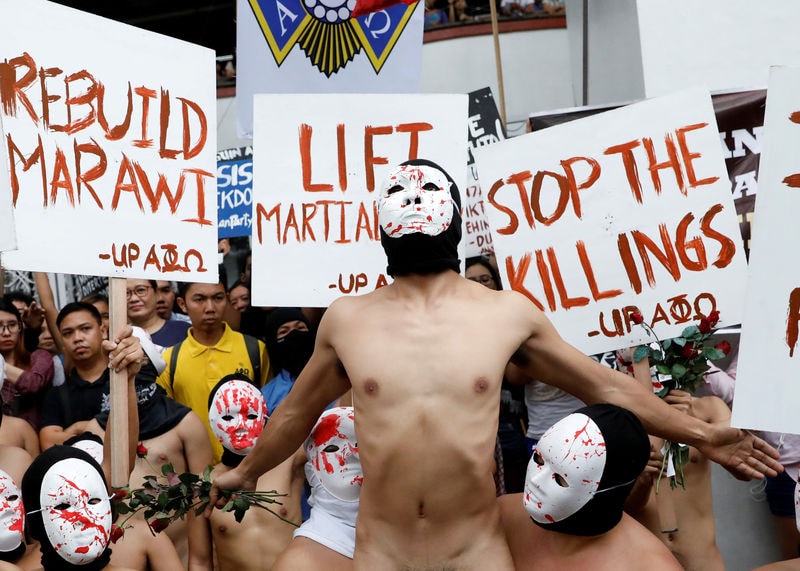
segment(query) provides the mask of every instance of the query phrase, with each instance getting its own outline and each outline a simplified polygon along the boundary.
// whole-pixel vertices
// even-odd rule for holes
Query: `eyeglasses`
[[[480,283],[485,286],[495,284],[494,280],[492,276],[488,274],[484,274],[482,275],[468,278],[469,280]]]
[[[141,299],[147,294],[151,286],[142,286],[144,285],[135,287],[131,290],[126,290],[126,299],[130,300],[133,295]]]
[[[0,332],[5,331],[11,333],[15,333],[20,330],[20,323],[17,321],[11,321],[13,322],[0,323]]]

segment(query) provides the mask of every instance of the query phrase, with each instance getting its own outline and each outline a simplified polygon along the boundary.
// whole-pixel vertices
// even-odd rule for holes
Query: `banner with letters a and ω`
[[[424,17],[424,6],[417,2],[411,4],[386,2],[376,3],[377,11],[354,17],[353,13],[359,14],[356,0],[237,0],[237,114],[239,137],[252,139],[253,125],[253,95],[260,93],[415,93],[419,91]]]
[[[242,147],[222,150],[217,152],[217,200],[218,238],[228,238],[250,236],[252,225],[252,190],[253,184],[252,169],[253,163],[251,146]]]
[[[43,0],[0,0],[0,117],[4,134],[0,156],[7,178],[0,186],[10,186],[16,226],[17,249],[2,254],[2,264],[8,269],[103,276],[210,282],[217,280],[215,147],[216,133],[216,91],[213,74],[214,51]]]

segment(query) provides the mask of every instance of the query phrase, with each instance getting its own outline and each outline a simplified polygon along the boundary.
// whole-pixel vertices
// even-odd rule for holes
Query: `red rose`
[[[708,334],[711,333],[713,327],[709,319],[704,317],[702,318],[698,327],[699,331],[704,334]]]
[[[683,348],[681,354],[685,358],[689,359],[693,357],[695,352],[694,347],[692,343],[687,343]]]
[[[154,533],[158,533],[162,531],[167,528],[169,524],[169,520],[165,518],[158,518],[148,523],[151,529]]]
[[[729,354],[732,348],[730,343],[726,340],[723,340],[723,341],[716,345],[715,348],[721,350],[725,355]]]
[[[708,319],[709,323],[712,328],[717,325],[720,316],[719,311],[715,310],[714,310],[709,314]]]
[[[113,495],[111,499],[113,501],[120,501],[127,497],[129,494],[129,490],[125,489],[119,489],[115,490]]]
[[[145,458],[147,455],[148,451],[146,447],[141,443],[139,443],[136,450],[136,454],[138,458]]]
[[[631,321],[635,324],[642,324],[644,320],[641,314],[637,312],[635,312],[630,315]]]
[[[110,538],[111,543],[116,543],[119,539],[123,537],[124,533],[124,528],[118,526],[114,524],[111,529]]]

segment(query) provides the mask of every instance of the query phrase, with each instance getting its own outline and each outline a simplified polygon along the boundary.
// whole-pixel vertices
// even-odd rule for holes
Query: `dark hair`
[[[108,296],[102,293],[93,293],[87,295],[83,297],[80,301],[90,304],[101,302],[108,304],[109,302]]]
[[[21,322],[21,315],[18,309],[13,304],[10,299],[6,299],[5,296],[0,300],[0,311],[6,312],[12,314],[18,322]]]
[[[245,282],[241,280],[236,280],[227,290],[228,294],[229,293],[235,288],[240,286],[244,287],[250,291],[251,287],[249,282]]]
[[[56,320],[56,324],[60,329],[60,325],[65,318],[69,315],[81,311],[86,311],[91,314],[91,315],[98,325],[102,325],[102,318],[99,312],[95,306],[89,303],[80,301],[78,302],[72,302],[64,306],[59,313]]]
[[[177,282],[178,289],[177,294],[178,297],[185,299],[187,293],[191,286],[197,283],[204,283],[202,282]],[[227,273],[223,265],[219,263],[218,270],[218,279],[217,283],[221,284],[227,293],[228,290],[226,286],[227,282]]]
[[[35,301],[34,297],[20,290],[13,290],[4,294],[2,299],[10,304],[14,301],[21,301],[28,305]]]
[[[492,264],[487,256],[476,256],[467,258],[465,264],[465,271],[472,266],[479,264],[485,267],[495,282],[498,289],[502,289],[502,283],[499,274]]]

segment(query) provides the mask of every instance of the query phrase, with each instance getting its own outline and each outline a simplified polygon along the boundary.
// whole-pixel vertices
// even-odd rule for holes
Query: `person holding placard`
[[[452,178],[433,162],[415,158],[392,170],[377,194],[381,241],[394,282],[365,295],[341,298],[332,303],[320,323],[314,353],[293,388],[272,417],[255,448],[237,468],[215,479],[206,513],[225,505],[219,490],[252,489],[258,476],[286,459],[306,437],[325,406],[350,389],[357,415],[356,430],[364,477],[356,530],[355,569],[438,568],[511,570],[513,563],[500,521],[492,475],[500,388],[506,364],[511,360],[528,375],[567,390],[588,404],[609,401],[637,413],[646,428],[672,440],[693,444],[743,479],[778,473],[777,453],[762,440],[740,430],[709,424],[673,409],[622,373],[603,367],[564,341],[547,318],[524,295],[513,291],[493,291],[459,276],[458,244],[461,237],[460,198]]]

